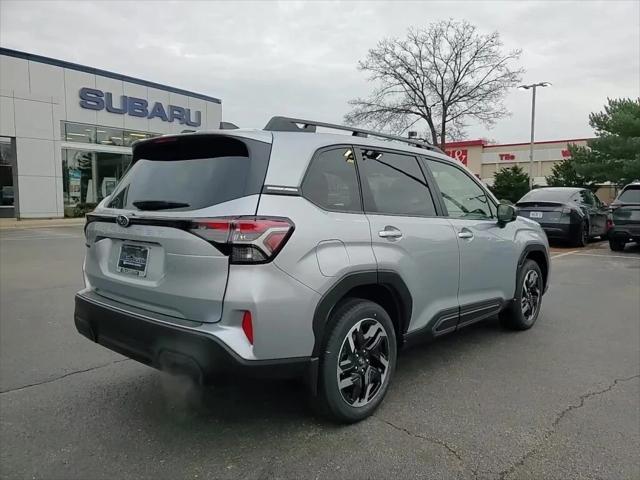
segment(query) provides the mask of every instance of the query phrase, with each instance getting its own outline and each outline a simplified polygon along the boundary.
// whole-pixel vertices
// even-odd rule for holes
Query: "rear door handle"
[[[378,234],[381,238],[399,238],[403,235],[401,231],[396,228],[392,226],[385,226],[384,230],[379,231]]]
[[[458,233],[458,237],[464,239],[472,239],[474,236],[472,232],[470,230],[464,229]]]

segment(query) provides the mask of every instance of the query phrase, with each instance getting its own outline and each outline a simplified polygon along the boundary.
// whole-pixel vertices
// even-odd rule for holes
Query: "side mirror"
[[[497,218],[499,224],[505,224],[509,222],[514,221],[517,217],[517,212],[515,207],[511,205],[503,203],[500,203],[497,208]]]

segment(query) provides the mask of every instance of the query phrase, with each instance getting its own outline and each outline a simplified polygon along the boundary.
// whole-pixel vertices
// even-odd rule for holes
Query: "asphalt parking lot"
[[[402,352],[398,372],[386,400],[374,416],[355,426],[334,426],[310,415],[303,389],[293,382],[269,383],[250,381],[200,391],[94,344],[77,334],[73,325],[73,295],[82,285],[81,270],[84,244],[81,227],[0,231],[0,478],[87,479],[140,478],[290,479],[377,478],[564,479],[571,478],[640,479],[640,247],[628,247],[625,252],[613,254],[604,241],[583,249],[553,248],[551,285],[536,327],[527,332],[506,332],[494,321],[485,322],[435,342]]]

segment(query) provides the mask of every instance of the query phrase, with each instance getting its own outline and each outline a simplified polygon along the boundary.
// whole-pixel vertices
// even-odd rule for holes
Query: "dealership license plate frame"
[[[531,211],[529,215],[529,219],[530,218],[540,219],[543,218],[543,212],[535,211]]]
[[[146,277],[148,265],[149,253],[149,247],[130,243],[121,243],[117,266],[117,272],[142,278]]]

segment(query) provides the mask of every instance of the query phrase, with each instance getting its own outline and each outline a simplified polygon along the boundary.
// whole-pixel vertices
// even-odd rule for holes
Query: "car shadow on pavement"
[[[315,415],[311,407],[308,392],[302,381],[234,378],[224,384],[201,387],[192,383],[189,379],[160,372],[153,372],[143,382],[135,381],[132,394],[141,397],[132,401],[137,405],[147,405],[137,412],[155,431],[162,422],[171,428],[183,426],[200,430],[199,426],[215,424],[221,427],[243,425],[247,427],[271,423],[275,420],[280,427],[298,425],[302,422],[342,428]],[[493,342],[508,334],[495,319],[490,319],[433,341],[420,343],[400,351],[397,372],[390,390],[402,398],[404,388],[414,388],[417,377],[429,384],[429,372],[432,367],[443,368],[442,363],[451,361],[453,365],[458,359],[471,351],[477,351],[478,344],[490,349]],[[120,384],[121,389],[128,389],[127,385]],[[131,412],[122,412],[125,417]]]

